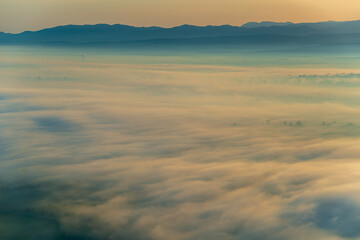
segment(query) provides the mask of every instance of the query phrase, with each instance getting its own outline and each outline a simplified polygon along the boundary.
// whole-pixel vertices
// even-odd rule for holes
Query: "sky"
[[[88,24],[105,23],[112,24],[117,23],[138,26],[159,26],[170,27],[184,24],[203,25],[221,25],[225,24],[240,25],[250,21],[281,21],[304,22],[312,22],[333,20],[338,21],[357,20],[360,15],[360,2],[356,0],[345,0],[341,1],[333,0],[233,0],[185,0],[179,1],[169,0],[46,0],[0,0],[0,31],[15,33],[27,30],[38,30],[43,28],[69,24]]]

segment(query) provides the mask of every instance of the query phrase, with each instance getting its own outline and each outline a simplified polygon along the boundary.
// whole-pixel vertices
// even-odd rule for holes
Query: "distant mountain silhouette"
[[[220,26],[203,26],[183,25],[171,28],[153,27],[136,27],[118,24],[110,25],[106,24],[86,25],[68,25],[45,29],[38,31],[26,31],[18,34],[0,33],[0,44],[5,45],[51,45],[55,46],[59,45],[72,46],[120,46],[129,47],[133,46],[186,45],[233,45],[280,44],[284,45],[293,44],[315,44],[319,45],[330,44],[360,44],[360,19],[359,21],[337,22],[299,23],[284,22],[286,23],[266,22],[256,23],[252,22],[239,26],[224,25]]]
[[[249,22],[241,26],[244,27],[248,28],[263,27],[280,26],[292,25],[295,23],[289,22],[276,22],[268,21],[264,21],[259,23],[257,22]]]

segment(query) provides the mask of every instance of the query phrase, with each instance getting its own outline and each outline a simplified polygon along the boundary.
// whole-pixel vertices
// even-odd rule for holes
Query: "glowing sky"
[[[358,19],[360,15],[360,2],[356,0],[320,0],[316,1],[310,0],[197,0],[185,0],[179,1],[171,0],[54,0],[0,0],[0,31],[7,32],[20,32],[26,30],[35,30],[53,26],[71,24],[118,23],[140,26],[147,26],[154,25],[167,27],[184,24],[205,25],[220,25],[224,24],[239,25],[249,21],[279,21],[308,22],[334,20],[341,21]]]

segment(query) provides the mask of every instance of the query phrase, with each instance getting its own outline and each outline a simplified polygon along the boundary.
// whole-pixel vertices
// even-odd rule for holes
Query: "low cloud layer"
[[[324,68],[271,68],[162,64],[84,63],[63,57],[44,61],[41,56],[30,60],[25,56],[10,58],[10,67],[1,59],[0,77],[4,80],[0,89],[0,229],[5,229],[0,234],[5,239],[17,239],[24,232],[28,232],[28,239],[212,239],[296,239],[356,239],[360,237],[359,167],[360,138],[358,75],[352,74],[353,70]]]

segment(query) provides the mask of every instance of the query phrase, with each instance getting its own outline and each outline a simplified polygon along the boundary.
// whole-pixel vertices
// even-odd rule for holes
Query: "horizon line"
[[[102,22],[91,24],[86,23],[84,24],[70,24],[56,25],[51,27],[47,27],[35,30],[26,30],[19,32],[13,33],[15,32],[6,32],[0,31],[0,33],[9,34],[21,34],[27,32],[36,32],[48,29],[57,28],[55,27],[77,26],[89,26],[104,25],[113,26],[117,25],[126,26],[137,28],[155,28],[170,29],[184,26],[205,27],[219,27],[224,26],[239,27],[239,28],[249,23],[268,23],[299,24],[307,24],[326,23],[333,22],[340,23],[351,22],[355,22],[360,21],[360,19],[356,19],[358,20],[339,21],[329,20],[325,21],[311,22],[302,22],[280,21],[270,21],[266,20],[262,21],[250,21],[240,25],[223,24],[215,25],[210,24],[208,25],[200,25],[184,23],[185,24],[171,26],[169,27],[152,25],[146,26],[138,26],[126,24],[116,23],[110,24],[112,23],[102,23]]]

